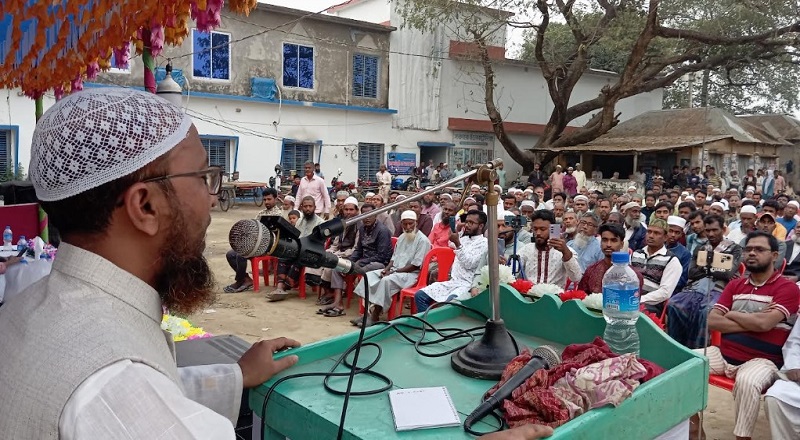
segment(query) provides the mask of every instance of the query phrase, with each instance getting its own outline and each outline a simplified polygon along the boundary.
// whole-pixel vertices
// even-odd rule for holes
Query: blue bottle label
[[[640,297],[639,290],[640,289],[636,288],[629,289],[621,288],[603,287],[603,308],[606,309],[622,312],[639,312]]]

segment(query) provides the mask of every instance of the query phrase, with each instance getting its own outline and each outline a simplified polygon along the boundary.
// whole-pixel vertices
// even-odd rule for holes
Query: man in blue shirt
[[[574,239],[568,242],[567,246],[576,251],[578,256],[578,260],[582,271],[596,262],[603,259],[604,255],[601,248],[600,241],[597,237],[597,231],[600,225],[600,219],[598,215],[593,213],[584,213],[579,219],[578,228],[578,232]]]
[[[787,233],[793,231],[797,223],[795,216],[797,212],[800,205],[797,201],[792,200],[785,205],[783,209],[783,216],[776,219],[776,221],[785,227],[787,231]]]

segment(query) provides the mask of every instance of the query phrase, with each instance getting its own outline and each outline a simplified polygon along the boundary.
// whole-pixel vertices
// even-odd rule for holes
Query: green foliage
[[[22,164],[18,162],[17,167],[17,171],[15,174],[14,169],[12,164],[9,164],[9,166],[4,173],[0,173],[0,182],[17,181],[25,180],[26,178],[25,170]]]

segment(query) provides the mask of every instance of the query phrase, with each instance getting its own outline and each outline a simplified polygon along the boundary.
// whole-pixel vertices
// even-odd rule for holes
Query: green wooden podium
[[[557,428],[551,439],[650,439],[662,434],[705,407],[708,395],[708,364],[703,358],[675,342],[642,314],[637,324],[641,345],[641,356],[667,369],[665,373],[642,385],[617,408],[607,407],[590,411]],[[562,302],[557,297],[548,295],[532,303],[507,286],[500,285],[501,315],[519,343],[531,347],[549,343],[559,351],[569,344],[590,342],[604,331],[605,323],[601,315],[588,309],[579,301]],[[267,404],[264,439],[335,439],[344,398],[325,391],[320,377],[290,379],[277,387]],[[450,356],[431,358],[418,355],[411,344],[391,330],[373,339],[383,348],[382,358],[373,369],[391,378],[396,389],[446,385],[463,420],[480,402],[483,395],[496,382],[467,378],[453,371],[450,366]],[[464,439],[473,438],[458,427],[395,432],[388,396],[386,392],[375,395],[350,398],[344,439]],[[310,344],[280,355],[295,354],[299,356],[298,364],[282,374],[328,371],[344,351],[357,340],[358,332]],[[438,327],[466,328],[480,326],[484,321],[456,307],[446,306],[429,312],[427,319]],[[280,375],[250,392],[249,405],[260,416],[266,390]],[[490,316],[491,307],[488,291],[463,303]],[[353,391],[379,388],[383,384],[362,374],[354,379]],[[361,353],[360,366],[374,358],[377,350],[366,347]],[[463,339],[429,348],[433,352],[455,347],[463,343]],[[472,428],[478,431],[489,431],[496,422],[490,418]],[[345,390],[347,378],[335,378],[330,383],[337,389]],[[380,325],[367,328],[366,336],[376,333]]]

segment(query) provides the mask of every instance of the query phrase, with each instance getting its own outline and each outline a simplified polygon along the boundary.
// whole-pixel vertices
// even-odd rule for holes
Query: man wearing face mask
[[[236,364],[177,368],[172,337],[161,330],[162,308],[187,316],[209,305],[215,298],[213,274],[204,256],[205,236],[221,186],[222,169],[210,166],[197,130],[184,111],[154,94],[131,89],[105,88],[76,92],[56,102],[38,121],[32,140],[29,177],[51,223],[59,229],[63,240],[49,275],[3,305],[0,320],[0,381],[3,385],[0,413],[0,439],[119,439],[188,438],[233,439],[243,388],[255,387],[297,362],[297,355],[273,361],[273,353],[300,343],[284,338],[255,343]],[[138,121],[148,121],[146,130]]]
[[[367,319],[367,327],[379,321],[381,313],[388,308],[394,295],[404,288],[413,286],[417,281],[422,263],[431,246],[427,237],[416,229],[416,215],[413,211],[407,210],[401,214],[401,223],[404,232],[398,239],[394,250],[394,254],[385,268],[368,272],[355,288],[355,293],[364,299],[365,294],[364,282],[369,283],[370,299],[370,310]],[[363,317],[358,317],[350,322],[358,326],[362,325]]]

